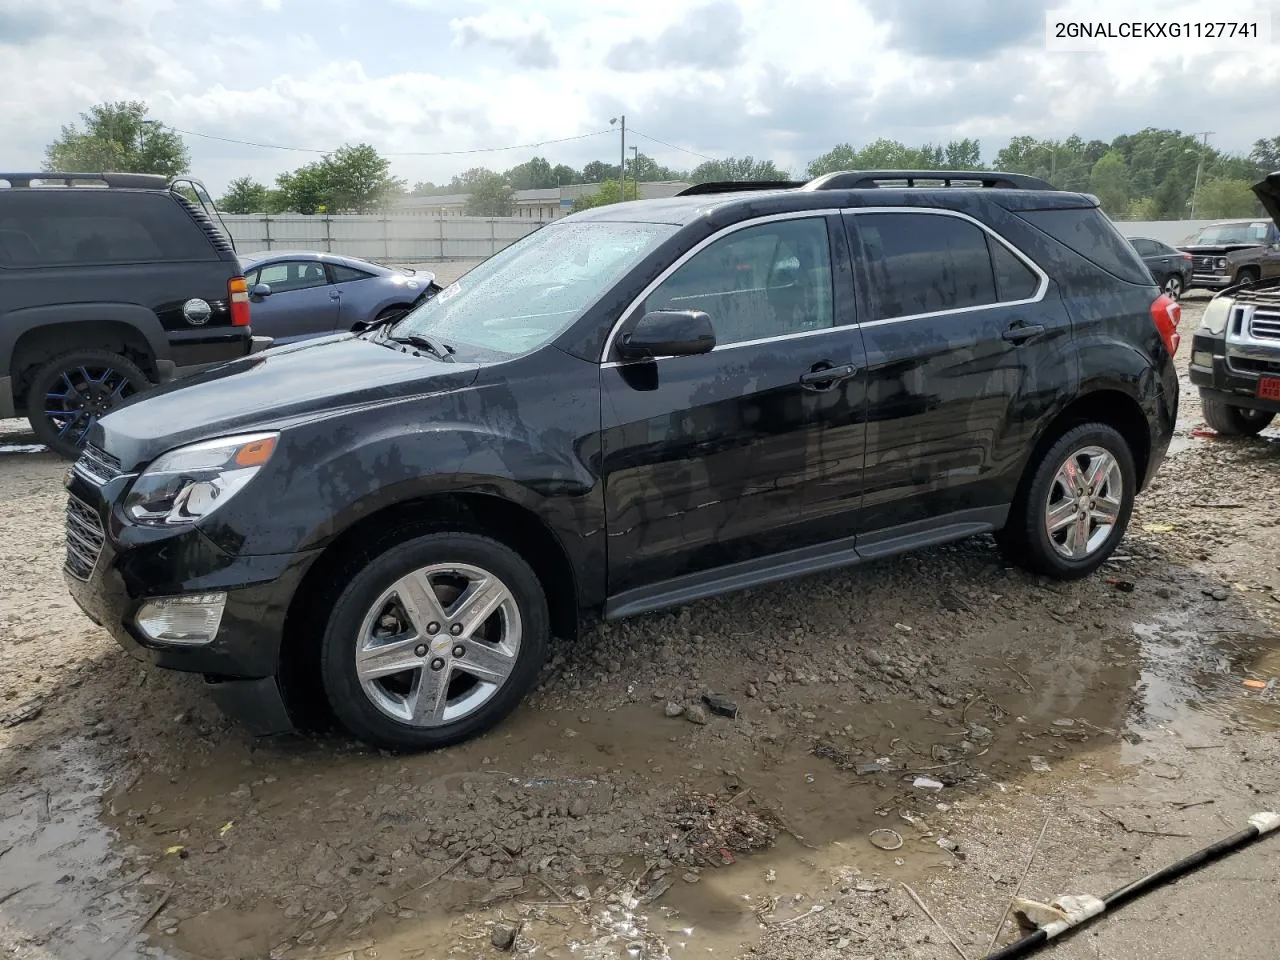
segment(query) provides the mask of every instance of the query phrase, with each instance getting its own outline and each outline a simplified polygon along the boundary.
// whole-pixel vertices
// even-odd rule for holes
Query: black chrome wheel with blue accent
[[[38,440],[63,457],[76,458],[95,423],[127,398],[149,386],[149,379],[138,366],[123,356],[104,350],[77,350],[52,359],[37,370],[29,385],[27,397],[27,409],[32,428]]]

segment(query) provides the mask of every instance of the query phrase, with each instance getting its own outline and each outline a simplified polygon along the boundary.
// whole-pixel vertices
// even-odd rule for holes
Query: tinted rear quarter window
[[[985,231],[970,222],[952,216],[916,213],[856,214],[853,219],[859,236],[870,285],[871,321],[991,304],[998,300]]]
[[[1111,275],[1131,283],[1149,285],[1153,282],[1147,268],[1130,243],[1124,239],[1111,222],[1097,207],[1082,208],[1018,211],[1017,215]]]
[[[361,270],[340,264],[330,264],[329,268],[333,276],[333,283],[342,283],[365,279],[369,278],[374,275]]]
[[[48,188],[40,189],[0,190],[0,265],[17,267],[218,260],[215,250],[188,214],[169,195],[92,189],[75,190]]]
[[[1010,302],[1032,299],[1040,287],[1040,277],[1001,242],[988,235],[987,242],[995,275],[996,286],[1000,302]]]

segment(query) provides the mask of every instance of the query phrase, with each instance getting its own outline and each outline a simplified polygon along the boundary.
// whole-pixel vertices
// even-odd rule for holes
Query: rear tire
[[[1220,435],[1238,437],[1257,435],[1273,421],[1276,413],[1233,406],[1217,400],[1202,399],[1202,407],[1206,422]]]
[[[1005,528],[997,533],[998,542],[1011,561],[1031,571],[1064,580],[1080,579],[1100,568],[1122,539],[1131,515],[1137,487],[1137,475],[1132,452],[1123,436],[1108,424],[1088,423],[1070,429],[1050,447],[1037,463],[1029,464],[1030,478],[1013,505]]]
[[[39,368],[30,383],[26,397],[26,409],[33,432],[39,441],[64,458],[76,459],[92,427],[99,419],[126,399],[150,386],[150,380],[140,368],[123,356],[109,351],[87,349],[68,352],[52,359]]]
[[[1162,291],[1167,295],[1176,301],[1180,299],[1184,291],[1183,280],[1181,274],[1172,274],[1166,278],[1162,287]]]
[[[374,547],[363,557],[357,558],[334,582],[345,584],[331,609],[321,642],[320,671],[326,696],[337,718],[352,734],[375,746],[398,750],[421,750],[442,747],[470,739],[497,724],[515,708],[535,681],[546,656],[550,633],[548,605],[540,582],[529,564],[512,549],[485,536],[423,526],[409,539]]]

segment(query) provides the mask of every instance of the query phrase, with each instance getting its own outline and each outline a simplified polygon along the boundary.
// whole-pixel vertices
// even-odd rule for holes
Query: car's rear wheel
[[[33,431],[39,441],[64,458],[76,458],[94,424],[128,397],[147,388],[151,384],[145,373],[127,358],[106,350],[76,350],[54,358],[39,368],[31,380],[26,397],[26,408]]]
[[[1137,489],[1136,467],[1128,444],[1120,433],[1106,424],[1093,423],[1076,426],[1060,437],[1030,469],[1034,471],[1013,505],[1007,525],[996,537],[1011,560],[1031,570],[1061,579],[1076,579],[1092,573],[1110,556],[1122,538],[1130,518]]]
[[[1174,274],[1167,277],[1162,287],[1163,292],[1174,300],[1179,300],[1184,291],[1184,286],[1182,277],[1178,274]]]
[[[1217,400],[1202,399],[1202,407],[1206,422],[1219,434],[1227,436],[1254,436],[1267,427],[1275,418],[1276,413],[1234,406]]]
[[[487,537],[469,533],[429,530],[371,556],[350,578],[334,604],[322,639],[321,672],[325,692],[336,717],[357,737],[383,748],[416,750],[440,747],[466,740],[492,727],[514,708],[534,682],[547,652],[550,616],[542,586],[529,564],[510,548]]]

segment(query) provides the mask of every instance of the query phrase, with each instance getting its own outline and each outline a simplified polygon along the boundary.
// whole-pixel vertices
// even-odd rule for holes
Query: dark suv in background
[[[210,217],[217,214],[197,180],[167,181],[164,177],[138,174],[33,173],[0,175],[0,418],[26,414],[38,439],[63,456],[74,456],[97,419],[124,399],[152,384],[251,353],[248,290],[231,243]]]
[[[739,184],[699,185],[674,198],[616,204],[559,219],[503,250],[400,320],[367,331],[278,347],[163,388],[103,418],[68,481],[66,580],[77,602],[140,659],[205,675],[215,698],[262,733],[289,729],[296,707],[323,703],[354,734],[386,747],[421,748],[456,742],[494,725],[534,682],[552,636],[572,636],[587,616],[625,617],[757,585],[991,532],[1015,562],[1055,578],[1080,578],[1097,569],[1120,543],[1135,499],[1164,458],[1177,410],[1178,309],[1090,196],[1057,191],[1041,180],[1010,174],[883,171],[831,174],[790,190]]]

